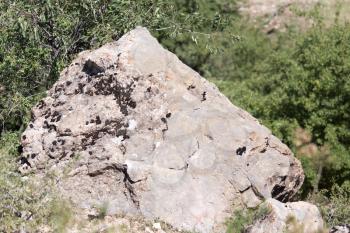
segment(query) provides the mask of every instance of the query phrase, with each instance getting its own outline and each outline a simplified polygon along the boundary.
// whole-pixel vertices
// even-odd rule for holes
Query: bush
[[[0,232],[13,232],[20,229],[29,229],[36,230],[36,227],[42,224],[44,220],[43,216],[46,216],[46,209],[44,205],[44,201],[49,193],[47,189],[37,189],[34,184],[30,183],[26,178],[21,176],[16,170],[16,158],[18,142],[18,134],[14,133],[8,133],[3,135],[0,141],[0,154],[2,161],[0,164],[0,207],[1,211],[0,216]]]
[[[349,223],[350,221],[350,209],[348,208],[350,200],[350,183],[346,181],[342,186],[334,185],[331,190],[322,190],[319,194],[312,197],[311,200],[320,207],[322,215],[328,226],[332,227],[340,224]]]
[[[241,233],[243,232],[256,221],[262,219],[267,216],[272,212],[271,207],[270,207],[263,203],[263,204],[254,209],[246,209],[235,211],[232,217],[233,218],[228,219],[226,223],[227,227],[226,233]]]
[[[345,181],[350,179],[350,64],[350,52],[349,48],[350,32],[350,24],[336,25],[328,28],[318,23],[306,33],[290,38],[287,47],[266,45],[267,41],[259,39],[253,41],[261,43],[252,47],[255,52],[265,48],[265,56],[253,62],[251,70],[246,70],[242,78],[237,78],[235,74],[227,75],[224,80],[215,81],[221,89],[232,102],[246,109],[258,118],[286,143],[287,143],[302,161],[306,171],[305,194],[313,190],[326,189],[330,190],[334,183],[341,184]],[[313,158],[301,157],[295,143],[296,131],[299,127],[311,133],[311,142],[317,146],[319,152]],[[242,55],[244,61],[248,62],[245,57],[249,57],[248,53]],[[238,50],[233,46],[231,54],[235,54]]]

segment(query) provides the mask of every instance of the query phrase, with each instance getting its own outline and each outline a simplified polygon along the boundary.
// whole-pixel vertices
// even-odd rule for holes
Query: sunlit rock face
[[[226,218],[232,216],[233,211],[244,206],[255,207],[264,199],[272,197],[283,202],[288,201],[299,190],[304,178],[302,168],[289,149],[248,113],[232,104],[217,88],[179,60],[175,55],[164,49],[146,29],[139,27],[125,35],[118,41],[110,43],[96,50],[83,52],[61,74],[59,79],[48,93],[32,110],[33,119],[22,136],[23,155],[20,170],[24,174],[32,172],[39,176],[49,172],[58,174],[57,188],[63,196],[71,200],[77,208],[87,212],[104,203],[108,203],[108,214],[120,214],[139,215],[152,219],[158,218],[178,228],[206,233],[222,231]]]

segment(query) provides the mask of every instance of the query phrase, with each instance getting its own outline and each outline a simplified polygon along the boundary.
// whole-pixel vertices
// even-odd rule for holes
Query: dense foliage
[[[236,1],[228,0],[141,0],[137,1],[123,0],[79,0],[75,1],[63,0],[1,0],[0,5],[0,128],[1,146],[0,155],[4,162],[0,166],[0,208],[5,210],[0,217],[0,232],[5,222],[10,223],[5,230],[18,228],[21,221],[15,221],[23,211],[32,211],[39,196],[31,196],[30,188],[16,172],[15,164],[18,154],[19,136],[26,126],[30,118],[30,108],[45,95],[45,91],[57,80],[59,73],[79,51],[95,48],[109,41],[117,39],[126,32],[138,25],[147,26],[161,43],[176,54],[184,61],[207,78],[216,83],[233,103],[247,110],[272,129],[274,133],[290,146],[303,164],[306,175],[306,180],[299,198],[308,198],[317,202],[326,212],[339,213],[326,218],[329,224],[350,221],[350,215],[345,209],[350,193],[350,25],[337,23],[326,26],[319,20],[305,33],[290,31],[276,34],[273,40],[238,15]],[[12,194],[4,197],[4,193]]]

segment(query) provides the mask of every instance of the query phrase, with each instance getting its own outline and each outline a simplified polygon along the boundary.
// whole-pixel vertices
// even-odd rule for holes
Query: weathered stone
[[[257,221],[246,231],[249,233],[270,233],[293,232],[316,233],[322,232],[323,228],[323,221],[320,213],[316,206],[306,202],[302,202],[282,203],[274,199],[268,199],[263,205],[267,205],[271,212]]]
[[[245,205],[251,207],[258,205],[264,199],[272,197],[284,202],[290,200],[300,187],[304,177],[300,163],[293,156],[290,150],[248,113],[230,103],[228,99],[219,92],[217,88],[181,62],[175,55],[162,48],[145,28],[137,28],[124,36],[119,41],[110,43],[96,50],[83,52],[65,69],[46,97],[33,108],[33,119],[22,136],[23,155],[21,173],[34,172],[39,176],[48,172],[59,174],[57,186],[63,196],[71,200],[79,208],[90,212],[103,203],[108,203],[108,214],[119,214],[140,215],[152,219],[158,218],[178,228],[203,232],[218,232],[222,230],[225,219],[231,216],[233,210]]]
[[[331,228],[329,233],[350,233],[350,224],[341,224],[337,226],[334,226]]]

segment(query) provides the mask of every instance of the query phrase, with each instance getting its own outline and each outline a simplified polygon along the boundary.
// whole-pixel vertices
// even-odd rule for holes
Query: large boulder
[[[88,213],[104,203],[108,203],[108,214],[141,215],[150,219],[158,218],[178,228],[203,232],[216,232],[221,231],[226,218],[231,216],[234,210],[244,206],[255,207],[267,198],[274,198],[283,202],[290,200],[303,183],[304,176],[300,163],[285,145],[248,113],[233,105],[217,88],[179,60],[175,55],[164,49],[146,29],[140,27],[125,35],[118,41],[110,43],[96,50],[83,52],[61,74],[59,79],[48,92],[46,97],[33,108],[32,120],[22,136],[23,155],[20,170],[24,174],[32,172],[39,176],[49,173],[58,175],[57,187],[63,197],[70,199],[77,208]]]

